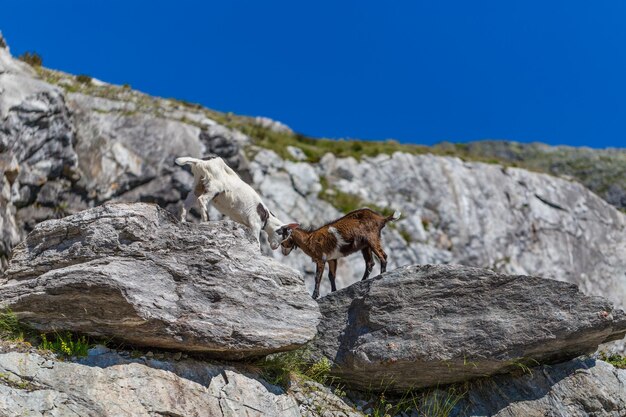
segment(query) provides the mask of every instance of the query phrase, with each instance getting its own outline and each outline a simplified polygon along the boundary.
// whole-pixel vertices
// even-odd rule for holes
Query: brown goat
[[[316,264],[315,289],[313,293],[313,299],[319,298],[319,289],[326,262],[329,264],[329,278],[331,285],[331,291],[336,291],[335,276],[337,265],[337,259],[347,256],[360,250],[364,257],[366,268],[362,280],[367,279],[375,263],[373,258],[372,253],[379,259],[381,266],[381,273],[386,272],[387,256],[381,246],[381,231],[389,221],[394,221],[400,218],[400,212],[396,211],[393,215],[386,217],[368,208],[363,208],[348,213],[343,217],[314,230],[302,230],[297,222],[283,226],[279,231],[283,236],[281,247],[283,255],[287,255],[295,248],[301,248],[303,252],[310,256]]]

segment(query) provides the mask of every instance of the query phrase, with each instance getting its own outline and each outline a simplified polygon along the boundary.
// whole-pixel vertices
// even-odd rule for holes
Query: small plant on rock
[[[91,84],[92,80],[92,77],[84,74],[81,74],[76,76],[76,80],[80,83],[85,84]]]
[[[15,314],[8,308],[3,311],[0,311],[0,339],[19,340],[24,340],[24,328],[19,322]]]
[[[325,357],[315,361],[308,350],[304,349],[294,351],[269,355],[255,364],[260,370],[261,377],[270,383],[287,389],[294,375],[306,378],[322,384],[327,383],[330,377],[331,362]]]
[[[451,386],[445,389],[436,388],[423,391],[417,391],[409,389],[400,394],[387,394],[386,389],[376,392],[371,392],[366,396],[370,398],[368,403],[363,407],[363,411],[369,416],[376,417],[388,417],[400,415],[407,415],[425,417],[448,417],[458,405],[468,391],[459,386]]]
[[[85,336],[75,336],[70,332],[66,332],[63,334],[56,333],[54,336],[54,340],[49,340],[45,334],[41,335],[41,341],[40,349],[48,350],[68,357],[77,356],[75,357],[87,356],[89,347],[89,344]]]
[[[619,369],[626,369],[626,356],[622,356],[618,354],[609,354],[605,352],[601,352],[599,356],[599,359],[608,363]]]
[[[457,405],[463,398],[466,392],[453,387],[446,390],[435,390],[424,393],[419,401],[414,401],[415,407],[421,417],[448,417]]]
[[[18,59],[34,67],[41,67],[43,63],[42,57],[37,53],[35,52],[26,52],[24,53],[18,57]]]

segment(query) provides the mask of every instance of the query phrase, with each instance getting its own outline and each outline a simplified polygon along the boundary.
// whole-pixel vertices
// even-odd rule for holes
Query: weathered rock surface
[[[297,348],[314,337],[319,319],[318,307],[305,290],[301,276],[294,270],[260,254],[255,241],[243,226],[230,222],[212,222],[199,225],[179,222],[158,206],[144,203],[126,204],[119,203],[101,206],[58,220],[43,222],[15,250],[6,275],[8,281],[0,287],[0,305],[11,308],[24,322],[44,331],[60,329],[116,338],[137,345],[204,352],[224,358],[241,358]]]
[[[515,416],[533,417],[556,416],[579,417],[595,416],[600,417],[620,417],[626,415],[626,370],[615,368],[606,362],[589,359],[580,359],[551,366],[543,366],[532,369],[532,373],[528,373],[519,376],[503,375],[484,380],[470,387],[463,400],[455,408],[449,417],[480,416],[506,417]]]
[[[322,193],[341,192],[358,196],[362,203],[401,210],[404,216],[392,226],[383,229],[383,244],[389,255],[389,269],[411,264],[452,263],[493,269],[503,273],[542,276],[576,284],[587,294],[606,296],[620,308],[626,307],[626,216],[578,183],[550,176],[513,168],[504,168],[498,165],[466,162],[456,158],[398,153],[357,160],[353,158],[337,158],[328,153],[318,164],[284,161],[271,151],[258,152],[250,165],[254,181],[267,203],[281,219],[294,220],[307,224],[319,225],[340,216],[340,212],[318,196],[321,179],[325,179],[326,188]],[[337,279],[339,288],[357,281],[363,275],[364,263],[359,254],[339,260]],[[315,268],[308,257],[299,251],[295,251],[283,261],[307,274],[307,285],[312,285]],[[325,277],[321,294],[328,293],[328,285]]]
[[[37,199],[37,192],[42,185],[49,181],[53,183],[76,178],[77,156],[73,148],[74,137],[68,112],[61,89],[36,79],[35,72],[27,65],[11,58],[8,49],[0,48],[0,225],[2,232],[0,236],[0,271],[6,266],[6,260],[12,248],[24,235],[23,230],[24,224],[16,214],[17,209],[35,203]],[[48,216],[53,218],[55,205],[50,206],[44,202],[40,211],[49,210]],[[34,212],[27,217],[36,217]],[[55,204],[61,204],[60,198]]]
[[[88,84],[77,82],[74,76],[41,68],[36,70],[11,56],[7,48],[0,48],[0,228],[0,272],[4,270],[12,249],[40,221],[62,217],[107,201],[154,202],[175,213],[192,185],[192,175],[173,164],[174,157],[184,155],[202,157],[212,153],[220,155],[245,178],[249,178],[242,146],[250,140],[246,135],[217,124],[208,117],[204,109],[172,100],[157,99],[121,86],[114,86],[94,80]],[[71,92],[64,90],[66,85],[72,85]]]
[[[510,371],[520,364],[556,363],[594,352],[600,343],[625,337],[626,331],[626,314],[604,298],[584,296],[574,285],[536,277],[505,275],[471,267],[427,265],[404,267],[378,277],[358,283],[322,298],[319,302],[323,317],[318,328],[318,336],[313,343],[314,349],[334,362],[333,373],[355,388],[402,390],[455,383],[477,377]]]
[[[279,389],[228,368],[199,364],[189,361],[167,370],[157,369],[168,364],[152,361],[150,366],[134,363],[102,367],[63,362],[33,354],[12,352],[0,354],[0,415],[54,416],[154,416],[158,415],[177,416],[280,416],[295,417],[300,415],[297,402]],[[189,370],[203,371],[201,381],[188,378]]]
[[[364,414],[356,409],[354,405],[335,395],[332,387],[328,387],[311,380],[303,379],[292,381],[289,388],[289,394],[298,402],[300,411],[303,417],[364,417]]]
[[[205,386],[223,386],[224,379],[220,380],[225,373],[229,384],[236,382],[240,389],[236,391],[232,386],[225,390],[225,401],[229,404],[238,398],[228,397],[234,394],[241,397],[241,401],[234,401],[234,407],[227,408],[232,411],[234,417],[241,415],[235,412],[243,409],[237,405],[245,401],[249,404],[246,408],[251,408],[251,396],[255,395],[257,404],[255,408],[269,417],[278,416],[276,409],[272,403],[279,404],[285,415],[301,415],[305,417],[360,417],[364,415],[354,410],[353,404],[347,402],[333,393],[333,389],[308,379],[294,376],[287,391],[268,383],[256,375],[245,371],[246,367],[240,368],[223,364],[218,365],[195,359],[186,359],[178,360],[172,359],[172,354],[156,353],[150,357],[133,355],[125,351],[116,351],[100,345],[89,350],[89,355],[78,360],[79,364],[107,368],[115,365],[140,364],[152,368],[171,372],[181,377]],[[299,413],[292,407],[291,398],[297,402]],[[263,406],[263,402],[268,402],[268,396],[271,401]],[[223,403],[222,410],[227,409]],[[275,394],[270,397],[268,393]]]

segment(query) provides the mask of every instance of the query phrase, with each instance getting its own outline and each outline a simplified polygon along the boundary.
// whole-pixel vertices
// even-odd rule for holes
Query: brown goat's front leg
[[[328,276],[331,286],[331,290],[332,292],[336,291],[336,287],[335,282],[337,263],[337,260],[333,259],[328,261],[329,268],[329,272]]]
[[[321,281],[325,266],[325,261],[316,261],[316,269],[315,284],[315,288],[312,296],[314,300],[319,297],[319,292]]]
[[[366,280],[369,276],[372,270],[375,263],[372,255],[372,251],[370,247],[367,247],[361,250],[365,261],[365,271],[362,280]]]

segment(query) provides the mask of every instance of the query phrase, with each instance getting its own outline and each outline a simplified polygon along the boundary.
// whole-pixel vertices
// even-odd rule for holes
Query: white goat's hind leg
[[[208,222],[209,220],[209,207],[210,201],[205,195],[202,196],[198,198],[200,208],[201,216],[203,222]]]
[[[193,191],[193,190],[188,193],[188,194],[183,204],[183,206],[181,216],[181,222],[186,222],[186,219],[187,213],[192,206],[196,203],[197,199]]]

